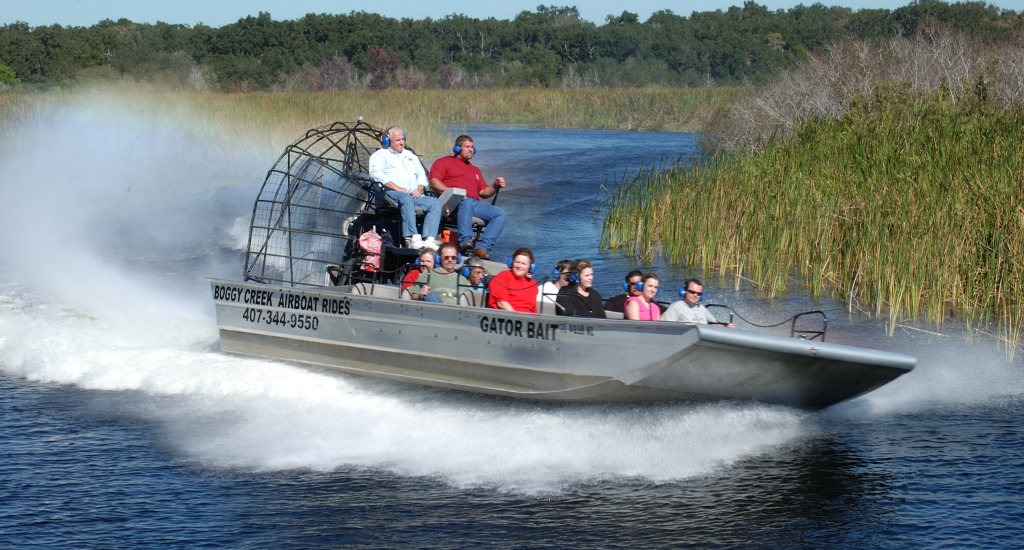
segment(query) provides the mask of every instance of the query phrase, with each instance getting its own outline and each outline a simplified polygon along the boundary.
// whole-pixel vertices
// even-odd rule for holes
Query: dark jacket
[[[587,298],[578,293],[576,285],[570,285],[560,289],[556,301],[561,307],[556,309],[556,314],[573,317],[606,318],[603,300],[599,293],[591,287]]]

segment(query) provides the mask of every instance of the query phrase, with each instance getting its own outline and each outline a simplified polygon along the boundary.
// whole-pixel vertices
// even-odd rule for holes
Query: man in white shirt
[[[706,324],[711,323],[720,324],[716,319],[700,302],[703,295],[703,287],[700,281],[696,279],[689,279],[683,284],[684,292],[683,299],[672,304],[661,316],[662,321]],[[729,323],[724,325],[735,329],[735,324]]]
[[[559,276],[552,281],[545,282],[539,289],[537,298],[538,310],[542,302],[548,302],[552,304],[556,304],[557,296],[561,288],[569,284],[569,271],[574,262],[570,260],[562,260],[556,264],[555,271],[552,275],[558,274]]]
[[[416,249],[426,247],[437,249],[435,238],[438,232],[443,207],[438,200],[424,195],[428,182],[422,163],[411,151],[405,150],[405,135],[402,129],[396,126],[386,129],[383,141],[385,147],[376,151],[369,159],[370,178],[384,185],[386,195],[399,204],[402,220],[402,233],[405,247]],[[417,232],[415,209],[418,205],[425,213],[422,236]]]

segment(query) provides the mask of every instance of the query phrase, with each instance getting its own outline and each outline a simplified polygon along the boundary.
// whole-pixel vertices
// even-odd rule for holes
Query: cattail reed
[[[1020,339],[1024,310],[1024,148],[1020,144],[1024,123],[1022,110],[993,105],[980,95],[972,100],[953,102],[943,92],[914,92],[906,86],[882,86],[872,96],[856,98],[849,112],[840,118],[805,122],[787,138],[770,142],[759,152],[721,152],[686,164],[678,159],[642,169],[623,180],[606,198],[603,247],[623,248],[646,259],[660,249],[674,263],[725,273],[742,273],[771,296],[782,292],[797,279],[816,297],[824,293],[849,301],[851,307],[888,313],[890,335],[901,318],[922,318],[937,326],[958,315],[970,326],[979,327],[992,323],[1010,352]]]

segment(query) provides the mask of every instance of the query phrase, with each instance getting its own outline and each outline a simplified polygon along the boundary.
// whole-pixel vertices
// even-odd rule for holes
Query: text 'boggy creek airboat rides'
[[[349,373],[407,382],[519,398],[576,401],[753,400],[817,410],[872,390],[911,370],[917,359],[906,355],[824,342],[824,331],[813,332],[810,339],[787,337],[711,325],[561,317],[544,305],[538,315],[485,308],[487,292],[466,288],[454,306],[413,300],[398,285],[417,257],[417,250],[402,248],[399,210],[368,173],[369,157],[381,147],[382,130],[358,121],[313,129],[287,148],[267,175],[253,210],[243,281],[210,280],[223,352],[323,365]],[[459,196],[450,190],[439,198],[445,206],[442,227],[453,231]],[[506,269],[503,264],[483,262],[492,275]],[[368,234],[381,248],[364,247]]]

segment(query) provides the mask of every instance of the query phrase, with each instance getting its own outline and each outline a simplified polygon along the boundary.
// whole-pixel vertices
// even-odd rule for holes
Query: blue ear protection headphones
[[[457,154],[461,153],[462,149],[461,145],[456,145],[453,147],[453,151],[456,155]],[[477,152],[477,149],[474,144],[473,150],[474,156]]]
[[[528,273],[532,275],[536,270],[536,263],[532,263]],[[513,259],[511,256],[508,260],[507,264],[509,269],[511,269],[513,265]]]
[[[678,293],[680,298],[685,298],[685,297],[689,284],[696,281],[695,279],[689,279],[683,282],[683,286],[679,289]],[[699,303],[704,301],[704,293],[702,293],[700,297]]]
[[[390,133],[394,126],[387,128],[384,132],[382,140],[382,144],[385,148],[389,147],[391,142],[390,137]],[[403,131],[403,139],[407,139],[406,135]]]
[[[635,287],[638,292],[643,292],[644,281],[642,280],[635,283]],[[628,294],[629,287],[628,283],[624,282],[623,285]],[[656,297],[660,292],[660,285],[655,295]]]
[[[434,257],[435,259],[435,266],[440,266],[441,264],[441,258],[439,253],[435,253]],[[461,253],[458,253],[457,263],[462,263],[463,259]]]
[[[634,284],[637,292],[642,292],[643,286],[643,281],[642,279]],[[630,285],[628,281],[624,281],[622,284],[623,291],[628,294],[630,291]],[[659,290],[660,293],[660,287]]]
[[[571,283],[575,284],[579,284],[579,278],[578,273],[568,272],[568,279]],[[561,275],[562,273],[557,267],[552,271],[552,275]]]

